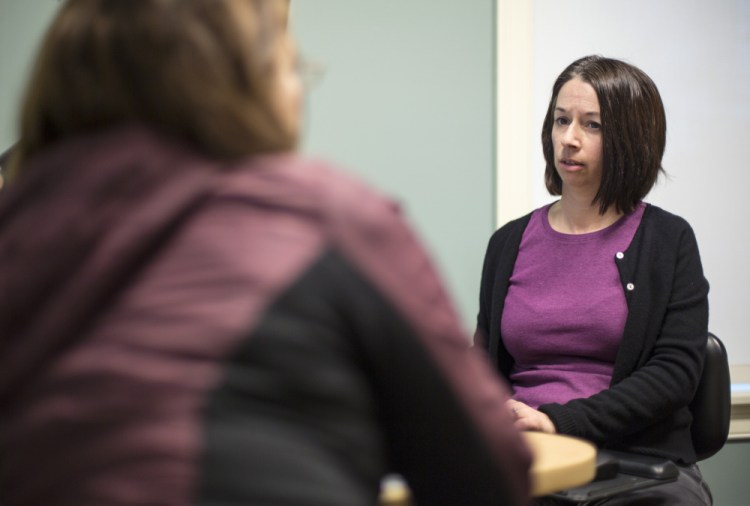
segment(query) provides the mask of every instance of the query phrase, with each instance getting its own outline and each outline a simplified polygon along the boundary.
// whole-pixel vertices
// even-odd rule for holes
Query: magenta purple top
[[[615,260],[630,244],[642,218],[645,204],[640,204],[634,211],[603,230],[584,234],[563,234],[552,229],[547,218],[551,204],[535,210],[523,236],[505,302],[500,331],[505,344],[515,363],[510,376],[516,399],[534,407],[551,402],[564,403],[572,399],[588,397],[607,388],[611,379],[614,362],[623,332],[627,314],[626,301]]]

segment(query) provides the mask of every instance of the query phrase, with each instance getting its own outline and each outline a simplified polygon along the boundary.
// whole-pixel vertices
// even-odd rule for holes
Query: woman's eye
[[[564,126],[569,124],[569,122],[568,118],[564,117],[559,117],[555,119],[555,122],[557,125]]]
[[[600,123],[592,121],[590,122],[589,122],[587,126],[591,129],[599,130],[601,127]]]

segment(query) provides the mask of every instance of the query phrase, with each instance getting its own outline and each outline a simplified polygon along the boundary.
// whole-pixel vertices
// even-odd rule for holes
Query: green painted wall
[[[750,461],[750,441],[739,441],[735,442],[728,442],[722,450],[714,456],[699,464],[705,480],[712,490],[715,506],[747,506],[750,502],[750,485],[748,481]]]
[[[312,155],[329,159],[354,172],[400,202],[406,214],[431,251],[469,332],[473,330],[482,257],[493,226],[494,172],[494,2],[490,0],[383,0],[292,0],[292,28],[299,40],[302,54],[325,65],[325,75],[309,92],[303,150]],[[58,4],[57,0],[0,0],[0,150],[10,145],[16,137],[17,106],[38,39]]]
[[[16,138],[17,111],[24,84],[27,78],[33,56],[43,32],[59,4],[59,0],[0,0],[0,153],[13,144]]]
[[[473,331],[478,302],[478,286],[485,246],[494,227],[494,2],[490,0],[378,0],[292,0],[292,27],[303,55],[326,66],[325,74],[309,93],[304,148],[308,153],[326,157],[355,172],[401,202],[406,213],[430,249],[456,301],[468,329]]]

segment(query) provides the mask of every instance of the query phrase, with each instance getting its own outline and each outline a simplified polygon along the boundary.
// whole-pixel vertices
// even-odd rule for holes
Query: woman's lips
[[[583,163],[576,160],[570,159],[562,159],[559,163],[560,166],[566,170],[570,171],[574,171],[582,169],[585,165]]]

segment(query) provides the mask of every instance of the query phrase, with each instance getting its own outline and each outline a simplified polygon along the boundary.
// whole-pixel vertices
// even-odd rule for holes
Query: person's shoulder
[[[378,227],[400,218],[402,210],[400,204],[360,177],[333,163],[318,159],[297,157],[290,167],[290,174],[317,200],[322,218],[339,227]]]
[[[677,250],[682,244],[697,244],[696,233],[688,221],[683,217],[652,204],[647,204],[639,231],[636,236],[636,240],[647,246],[662,251]]]
[[[671,231],[678,232],[685,230],[693,230],[688,221],[683,217],[673,213],[653,204],[646,204],[644,212],[643,221],[646,226],[657,229],[661,231],[667,232]]]
[[[509,221],[500,227],[491,235],[489,243],[490,247],[503,243],[511,238],[515,237],[520,238],[534,213],[539,210],[535,210],[527,214]]]
[[[373,233],[400,220],[401,212],[399,204],[362,179],[337,165],[324,160],[292,154],[258,156],[239,165],[222,185],[222,193],[268,201],[270,205],[278,206],[316,220],[320,227],[334,233],[347,229],[358,229],[369,230]]]
[[[540,211],[538,209],[525,215],[518,217],[507,222],[498,229],[495,233],[508,233],[508,232],[520,229],[524,229],[527,225],[534,213]]]

